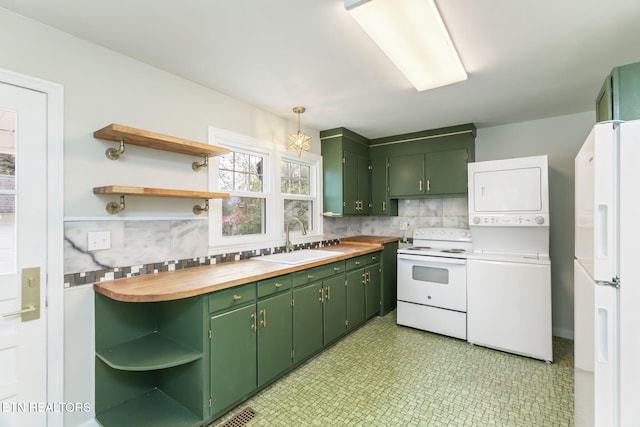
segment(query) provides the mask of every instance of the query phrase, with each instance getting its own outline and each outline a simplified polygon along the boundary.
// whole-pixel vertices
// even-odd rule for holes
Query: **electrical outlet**
[[[110,231],[98,231],[94,232],[87,232],[87,241],[88,239],[87,247],[89,251],[105,250],[111,248]]]
[[[408,229],[408,222],[404,221],[401,221],[400,224],[400,230],[405,231]]]

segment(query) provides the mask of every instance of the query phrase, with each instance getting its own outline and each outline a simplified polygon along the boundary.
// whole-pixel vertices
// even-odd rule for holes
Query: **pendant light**
[[[298,106],[293,108],[294,113],[298,114],[298,129],[296,133],[290,135],[288,139],[289,143],[286,149],[291,149],[295,150],[298,156],[301,157],[303,151],[308,151],[310,148],[310,143],[311,137],[306,135],[300,131],[300,115],[306,111],[305,107]]]

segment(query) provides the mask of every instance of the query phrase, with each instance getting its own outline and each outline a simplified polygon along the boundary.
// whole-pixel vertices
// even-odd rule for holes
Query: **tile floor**
[[[554,337],[554,364],[544,362],[467,344],[463,341],[396,325],[395,311],[382,318],[375,318],[330,348],[242,404],[212,425],[219,426],[248,405],[260,414],[250,422],[250,426],[561,426],[574,426],[573,341]]]

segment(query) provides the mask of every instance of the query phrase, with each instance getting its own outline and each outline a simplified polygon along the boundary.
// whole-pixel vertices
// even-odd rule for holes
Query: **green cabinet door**
[[[364,268],[348,271],[346,275],[347,285],[347,326],[349,330],[353,329],[363,323],[365,319],[365,296],[366,274]]]
[[[390,197],[402,197],[424,195],[424,155],[420,154],[389,157],[388,177],[389,175],[389,191]]]
[[[289,369],[292,365],[292,335],[293,331],[292,320],[291,292],[284,292],[257,302],[258,330],[257,339],[258,383],[259,387],[270,381]]]
[[[379,263],[376,263],[366,267],[365,268],[366,285],[365,288],[366,319],[368,319],[380,314],[381,310],[381,295],[382,275],[382,271]]]
[[[323,290],[321,281],[293,289],[293,337],[294,363],[298,363],[305,360],[309,357],[322,349],[323,343]]]
[[[322,282],[324,291],[322,296],[323,300],[323,343],[326,345],[334,341],[346,332],[346,300],[345,279],[344,275],[338,275],[327,279]]]
[[[424,195],[433,195],[466,194],[468,185],[467,180],[467,170],[468,154],[466,149],[455,149],[451,150],[441,151],[426,154],[426,181],[424,187]]]
[[[343,171],[342,175],[343,179],[343,199],[344,205],[343,210],[344,214],[351,215],[359,213],[358,206],[359,195],[358,190],[358,155],[355,154],[348,151],[344,151],[343,156]]]
[[[219,414],[254,391],[257,384],[256,359],[255,304],[239,308],[211,317],[210,322],[211,335],[210,356],[211,391],[212,403],[212,414]]]
[[[375,215],[396,216],[398,213],[398,203],[397,199],[390,199],[389,195],[388,172],[388,161],[386,157],[380,157],[370,159],[371,168],[370,183],[370,206],[369,215]]]
[[[343,156],[343,186],[344,208],[344,214],[355,215],[367,214],[369,210],[369,158],[348,151],[344,151]]]

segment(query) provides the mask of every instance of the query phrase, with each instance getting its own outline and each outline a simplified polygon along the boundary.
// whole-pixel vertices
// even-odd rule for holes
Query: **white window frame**
[[[265,197],[265,233],[260,235],[222,236],[222,201],[218,199],[211,199],[209,214],[209,253],[233,252],[281,246],[285,245],[285,233],[283,225],[285,195],[281,193],[281,182],[280,161],[285,160],[308,164],[311,168],[310,175],[310,190],[314,206],[313,217],[314,229],[303,236],[298,227],[291,227],[290,237],[294,244],[306,243],[321,240],[323,235],[322,204],[322,156],[306,152],[299,158],[289,151],[284,146],[209,126],[208,138],[209,144],[229,148],[230,150],[263,156],[263,193],[246,193],[234,192],[234,195],[250,197]],[[226,191],[218,189],[218,160],[212,157],[209,162],[208,175],[208,191]],[[285,198],[294,199],[293,195]],[[305,196],[305,201],[310,198]]]

